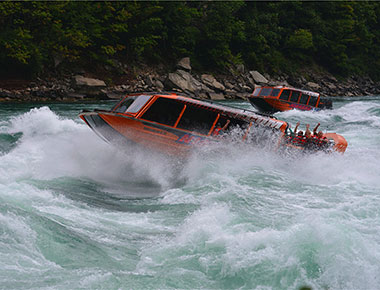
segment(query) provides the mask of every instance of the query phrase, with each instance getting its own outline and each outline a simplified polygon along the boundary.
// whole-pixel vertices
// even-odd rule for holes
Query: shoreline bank
[[[182,58],[172,72],[161,73],[149,71],[141,71],[134,77],[120,81],[116,84],[109,84],[100,78],[89,77],[92,75],[85,72],[68,74],[57,78],[37,79],[25,84],[13,84],[13,88],[6,88],[7,80],[3,81],[0,85],[0,102],[16,102],[47,101],[72,102],[92,99],[97,100],[118,99],[125,95],[140,92],[158,92],[173,91],[204,99],[218,100],[231,99],[246,99],[258,85],[283,85],[318,92],[322,95],[330,97],[343,97],[380,95],[380,82],[375,82],[369,78],[359,77],[350,77],[343,81],[338,80],[330,74],[317,74],[313,72],[307,72],[297,77],[293,77],[282,74],[274,77],[252,70],[246,70],[244,66],[236,66],[229,74],[215,75],[204,73],[196,73],[192,71],[189,58]]]

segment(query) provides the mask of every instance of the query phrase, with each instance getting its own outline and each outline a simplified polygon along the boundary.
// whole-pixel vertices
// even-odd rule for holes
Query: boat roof
[[[269,115],[264,114],[260,114],[256,112],[249,110],[239,108],[220,104],[207,100],[194,98],[192,97],[178,95],[175,93],[143,93],[139,94],[133,94],[133,96],[140,95],[149,95],[166,98],[174,99],[181,102],[194,104],[196,106],[205,108],[210,110],[216,111],[222,115],[227,117],[240,119],[249,122],[254,122],[261,125],[267,126],[272,128],[279,129],[285,124],[287,127],[287,123],[284,121],[278,120],[274,117]]]
[[[316,97],[318,97],[320,94],[316,92],[306,90],[295,88],[288,86],[260,86],[255,89],[260,88],[265,88],[282,89],[287,89],[300,92],[304,94]]]

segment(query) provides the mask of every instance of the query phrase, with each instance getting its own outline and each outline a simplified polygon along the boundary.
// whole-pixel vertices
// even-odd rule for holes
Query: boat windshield
[[[259,87],[255,89],[253,93],[253,96],[258,96],[261,89],[261,87]]]
[[[128,97],[119,104],[117,105],[116,109],[114,109],[115,112],[126,113],[124,112],[133,113],[137,113],[148,101],[151,97],[150,95],[140,95],[138,96],[132,96]]]

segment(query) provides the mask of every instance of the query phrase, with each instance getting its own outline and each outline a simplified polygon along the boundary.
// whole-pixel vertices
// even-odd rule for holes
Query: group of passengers
[[[318,129],[320,125],[320,123],[317,124],[313,130],[313,132],[310,131],[310,125],[306,123],[306,129],[304,133],[302,130],[298,131],[298,128],[300,124],[298,121],[294,130],[289,137],[290,137],[290,142],[294,145],[299,146],[303,146],[312,149],[319,147],[322,147],[327,146],[328,142],[327,138],[324,136],[322,131],[317,132]]]

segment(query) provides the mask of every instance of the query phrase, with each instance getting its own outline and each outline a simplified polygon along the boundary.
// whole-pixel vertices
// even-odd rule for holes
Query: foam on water
[[[5,155],[1,156],[3,166],[0,167],[0,180],[7,182],[22,179],[51,179],[61,177],[84,177],[110,184],[124,181],[147,182],[146,176],[159,185],[167,185],[167,180],[170,176],[172,168],[171,163],[166,166],[162,159],[158,156],[138,150],[131,152],[122,152],[105,143],[89,130],[87,126],[67,119],[61,119],[47,107],[33,109],[29,112],[19,116],[11,118],[7,133],[9,134],[22,133],[22,137],[19,139],[17,148]],[[152,161],[152,163],[141,162],[143,159]],[[153,162],[156,166],[150,166]]]
[[[337,101],[334,111],[306,112],[293,111],[275,114],[280,119],[285,119],[294,125],[300,119],[301,125],[321,123],[321,129],[341,133],[350,143],[345,154],[320,154],[296,156],[281,155],[270,149],[221,144],[206,148],[183,163],[132,148],[121,151],[105,143],[75,117],[63,117],[52,108],[42,107],[23,113],[16,113],[0,120],[0,131],[7,145],[0,155],[0,282],[3,288],[58,288],[62,289],[83,288],[200,288],[297,289],[305,284],[315,289],[376,289],[380,287],[380,233],[379,158],[380,98]]]

